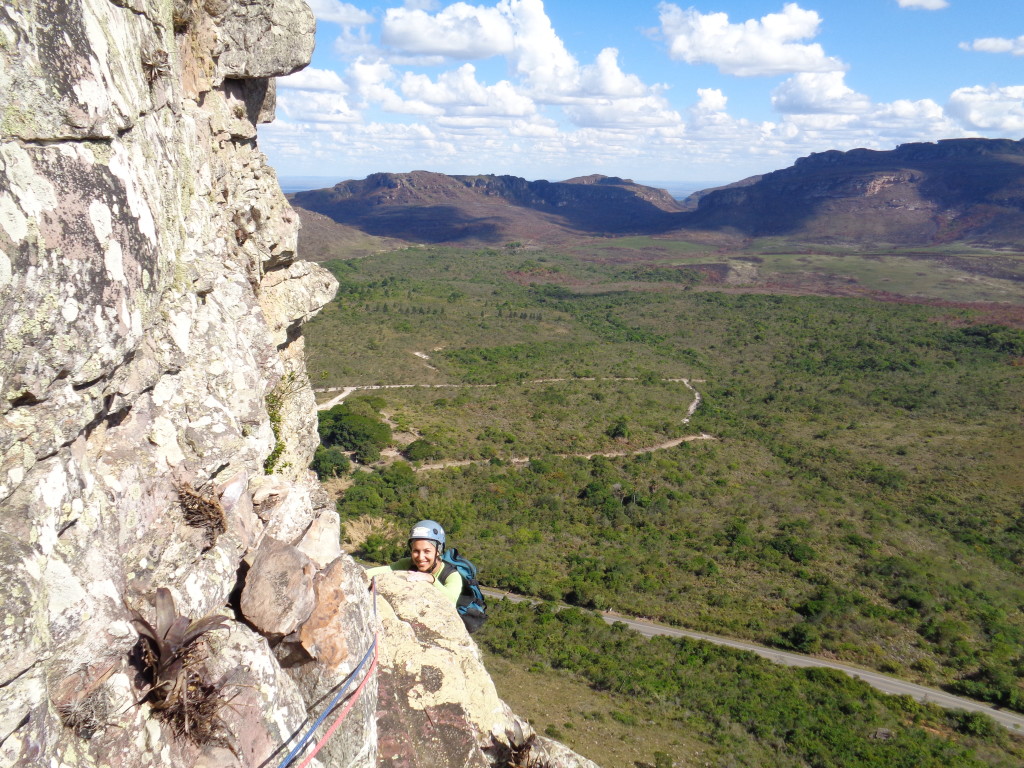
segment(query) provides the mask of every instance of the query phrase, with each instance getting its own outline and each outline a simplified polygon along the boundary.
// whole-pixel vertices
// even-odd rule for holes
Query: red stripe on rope
[[[306,768],[341,724],[360,696],[366,684],[374,673],[378,660],[379,648],[375,633],[374,654],[371,664],[364,677],[342,709],[341,713],[312,751],[297,768]]]

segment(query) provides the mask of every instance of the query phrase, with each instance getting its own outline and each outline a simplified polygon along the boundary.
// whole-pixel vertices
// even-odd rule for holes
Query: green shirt
[[[454,567],[443,584],[439,577],[446,564],[439,559],[431,574],[434,578],[433,585],[444,594],[454,606],[462,592],[463,581],[461,575]],[[370,568],[365,571],[368,577],[373,577],[391,571],[415,571],[411,558],[407,557],[386,565]]]

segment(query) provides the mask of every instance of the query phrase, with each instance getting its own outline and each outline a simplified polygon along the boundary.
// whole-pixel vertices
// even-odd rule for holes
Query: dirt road
[[[752,652],[773,662],[789,666],[804,667],[823,667],[837,670],[856,678],[887,694],[910,696],[918,701],[932,703],[947,709],[955,709],[985,713],[997,722],[1015,733],[1024,733],[1024,715],[994,707],[978,701],[954,695],[941,690],[920,685],[850,664],[762,646],[748,641],[682,629],[642,619],[629,617],[613,612],[604,612],[600,615],[608,623],[622,622],[632,629],[648,637],[657,635],[690,638]],[[509,599],[514,602],[540,603],[536,599],[485,588],[484,593],[489,597]]]

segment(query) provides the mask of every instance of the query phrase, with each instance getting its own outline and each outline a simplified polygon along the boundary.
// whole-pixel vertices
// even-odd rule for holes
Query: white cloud
[[[313,68],[306,68],[286,77],[278,78],[277,112],[287,120],[317,123],[347,123],[361,120],[361,115],[349,105],[346,97],[349,92],[349,87],[335,71]]]
[[[317,20],[334,23],[343,26],[360,26],[372,23],[374,19],[373,15],[350,4],[334,0],[308,0],[308,4],[313,12]]]
[[[346,93],[349,89],[340,76],[334,70],[326,70],[309,67],[288,76],[277,78],[277,88],[284,89]]]
[[[289,90],[279,93],[277,101],[277,114],[287,120],[305,123],[351,123],[360,121],[362,117],[359,112],[352,109],[343,94],[312,91]]]
[[[701,132],[706,129],[730,125],[737,121],[727,113],[728,99],[720,89],[697,89],[698,101],[687,110],[687,121],[686,128],[690,133]]]
[[[1010,53],[1015,56],[1024,56],[1024,35],[1013,39],[1001,38],[982,38],[976,39],[969,43],[963,42],[958,45],[962,50],[983,52],[990,53]]]
[[[930,10],[939,10],[949,6],[948,0],[897,0],[900,7],[904,8]]]
[[[824,73],[799,73],[783,82],[773,91],[771,99],[774,108],[781,113],[809,114],[814,113],[836,113],[851,114],[862,113],[871,107],[871,101],[867,96],[857,93],[845,84],[845,72],[826,72]]]
[[[347,71],[347,79],[352,91],[359,99],[359,106],[363,109],[372,105],[392,113],[428,116],[442,115],[443,110],[418,99],[405,100],[389,85],[396,80],[395,72],[388,63],[380,59],[372,61],[361,58],[354,61]]]
[[[498,6],[507,9],[515,33],[513,50],[508,56],[512,69],[522,80],[522,90],[538,103],[562,106],[567,117],[578,126],[605,126],[634,124],[640,126],[666,125],[681,119],[662,96],[663,86],[647,86],[636,75],[624,73],[619,64],[617,48],[604,48],[592,64],[581,66],[556,33],[545,11],[542,0],[502,0]]]
[[[550,139],[559,136],[560,132],[557,124],[552,121],[539,118],[535,118],[529,121],[523,120],[517,120],[508,125],[507,129],[510,135],[522,138],[532,138],[536,139],[541,138]]]
[[[401,91],[405,97],[443,108],[448,114],[463,115],[515,116],[529,116],[536,112],[536,107],[532,99],[521,93],[506,79],[488,87],[476,80],[475,67],[468,63],[456,70],[443,73],[434,81],[425,75],[406,72],[401,83]]]
[[[696,108],[703,112],[722,112],[726,111],[728,99],[720,89],[698,89],[697,91],[699,100]]]
[[[614,48],[605,48],[598,55],[594,64],[583,67],[580,73],[580,88],[583,93],[612,97],[636,97],[645,96],[650,90],[637,76],[625,74],[618,65],[618,51]]]
[[[565,107],[566,114],[575,125],[588,127],[603,126],[646,127],[678,124],[682,119],[678,112],[668,108],[663,99],[651,95],[642,97],[610,99],[588,99]]]
[[[475,68],[468,64],[433,79],[421,74],[406,73],[400,86],[404,97],[443,109],[447,117],[492,116],[500,115],[526,117],[536,113],[538,104],[562,106],[567,117],[578,125],[624,124],[630,121],[645,125],[660,125],[681,119],[661,95],[664,86],[647,86],[639,77],[622,71],[615,47],[601,50],[593,63],[582,67],[557,35],[545,11],[543,0],[499,0],[492,9],[458,2],[433,15],[419,11],[393,8],[386,13],[384,41],[392,49],[408,54],[440,54],[470,58],[498,54],[506,56],[514,79],[487,86],[477,81]]]
[[[768,76],[800,72],[827,72],[847,69],[839,59],[827,56],[819,44],[804,44],[795,41],[816,37],[821,21],[820,16],[814,11],[801,9],[796,3],[786,3],[781,13],[769,14],[758,20],[751,19],[741,23],[730,23],[726,13],[703,14],[692,8],[685,10],[664,1],[659,7],[662,33],[668,42],[670,57],[692,64],[709,63],[715,65],[722,73],[740,76]]]
[[[365,100],[371,100],[374,94],[395,79],[395,74],[391,66],[382,60],[369,60],[360,58],[351,64],[346,73],[348,81],[353,91]]]
[[[351,60],[359,57],[374,58],[379,57],[379,52],[377,48],[372,42],[368,31],[364,27],[358,28],[344,28],[339,36],[335,38],[332,47],[334,52],[342,59]]]
[[[1005,135],[1024,133],[1024,86],[995,87],[973,86],[955,90],[946,105],[944,112],[966,128],[973,130]]]
[[[391,8],[385,14],[381,31],[382,43],[402,53],[440,55],[453,58],[480,59],[511,52],[513,45],[513,33],[507,14],[503,12],[502,5],[492,8],[470,5],[463,2],[458,2],[433,15],[418,8]]]
[[[451,173],[510,173],[535,178],[564,178],[596,172],[635,178],[678,178],[731,180],[789,165],[796,157],[825,149],[888,148],[900,143],[975,135],[1021,135],[1024,131],[1024,86],[963,88],[952,93],[945,106],[930,100],[877,103],[846,85],[845,64],[811,43],[823,24],[818,14],[791,2],[778,13],[733,24],[725,14],[702,14],[662,2],[662,33],[675,59],[710,64],[731,75],[788,75],[772,94],[775,121],[756,122],[729,114],[740,94],[727,98],[727,88],[697,88],[693,103],[670,104],[668,87],[631,74],[615,48],[606,48],[586,64],[577,59],[557,34],[541,0],[472,0],[450,4],[419,0],[390,0],[390,37],[378,48],[365,25],[343,26],[336,47],[351,61],[344,72],[310,68],[280,80],[277,122],[260,127],[260,143],[270,157],[283,159],[282,174],[321,174],[339,168],[339,180],[383,170],[431,169]],[[1024,41],[989,38],[960,44],[966,50],[1015,53]],[[490,69],[452,58],[478,58],[503,55],[509,67],[504,79],[484,77]],[[408,69],[444,65],[442,70]]]
[[[523,78],[527,86],[533,90],[538,99],[577,92],[579,88],[580,68],[577,60],[572,56],[556,33],[544,9],[542,0],[501,0],[498,6],[507,10],[514,32],[514,46],[508,57],[514,71]]]

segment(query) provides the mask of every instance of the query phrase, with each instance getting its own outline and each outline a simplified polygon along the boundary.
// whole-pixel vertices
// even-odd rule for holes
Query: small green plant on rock
[[[218,741],[223,727],[218,714],[225,702],[219,697],[220,687],[208,680],[203,661],[201,640],[207,632],[224,628],[225,616],[212,615],[193,621],[187,616],[178,614],[172,595],[166,588],[158,588],[155,600],[155,625],[146,620],[138,611],[131,610],[131,622],[140,635],[142,662],[150,678],[150,687],[142,700],[148,700],[157,716],[169,723],[176,732],[200,744]]]

